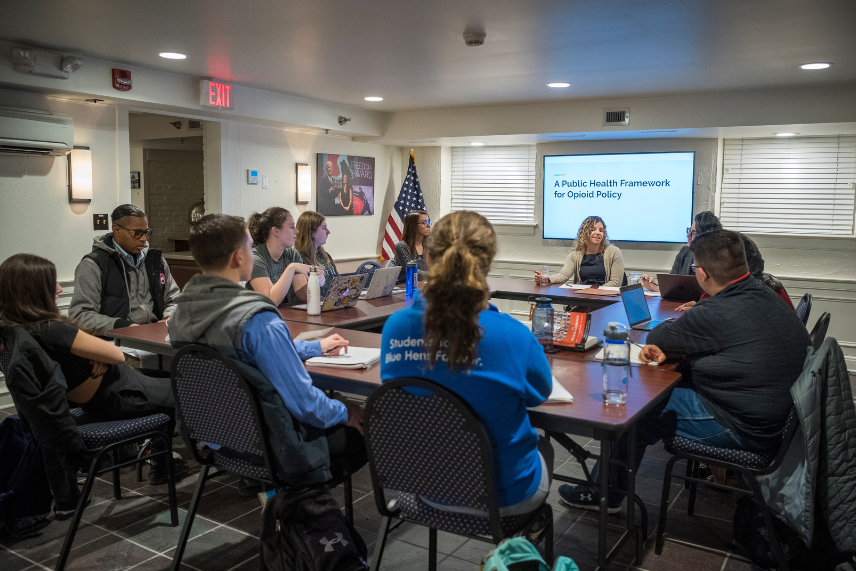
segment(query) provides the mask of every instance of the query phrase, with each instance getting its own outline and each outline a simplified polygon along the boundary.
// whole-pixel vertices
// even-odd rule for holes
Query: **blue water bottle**
[[[418,269],[415,261],[409,261],[406,266],[406,298],[409,299],[413,297],[416,290],[418,290]]]

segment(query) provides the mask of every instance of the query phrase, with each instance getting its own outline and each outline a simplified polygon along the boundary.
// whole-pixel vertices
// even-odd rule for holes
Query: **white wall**
[[[67,159],[63,157],[43,157],[0,155],[0,262],[15,253],[28,252],[48,258],[56,264],[59,280],[73,279],[74,268],[83,256],[90,251],[93,237],[102,233],[93,230],[93,213],[109,213],[119,204],[130,199],[128,172],[129,157],[119,158],[118,151],[122,144],[119,132],[119,112],[115,106],[66,101],[42,96],[0,91],[0,105],[46,110],[71,116],[74,121],[74,144],[91,148],[93,168],[93,199],[91,204],[69,204],[67,185]],[[127,154],[127,134],[126,130],[124,146]],[[124,184],[119,185],[120,174]]]
[[[281,206],[296,214],[315,209],[315,191],[316,153],[325,153],[356,155],[375,158],[375,193],[374,216],[358,216],[328,217],[328,226],[331,232],[326,248],[335,259],[377,256],[387,214],[394,201],[402,180],[401,151],[398,147],[353,142],[347,138],[291,131],[245,123],[221,122],[218,126],[205,127],[206,212],[221,212],[247,217],[254,212],[260,212],[271,206]],[[296,205],[296,163],[307,163],[312,169],[312,197],[309,205]],[[259,170],[259,185],[248,185],[247,180],[247,169]],[[223,186],[208,184],[220,174]],[[269,188],[263,188],[261,182],[264,175],[268,176]]]

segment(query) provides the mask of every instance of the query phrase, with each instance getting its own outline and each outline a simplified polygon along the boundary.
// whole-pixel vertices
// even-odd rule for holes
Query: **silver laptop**
[[[623,303],[630,325],[631,329],[644,330],[649,331],[666,321],[670,321],[673,319],[661,320],[652,320],[650,312],[642,285],[637,283],[632,285],[621,287],[620,292]]]
[[[378,268],[373,272],[371,281],[367,289],[360,296],[361,299],[369,300],[374,298],[392,295],[400,271],[400,267],[392,267],[388,268]]]

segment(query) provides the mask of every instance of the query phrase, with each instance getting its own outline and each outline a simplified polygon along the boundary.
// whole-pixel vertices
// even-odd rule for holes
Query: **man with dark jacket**
[[[635,459],[638,468],[646,447],[668,436],[679,436],[717,447],[758,451],[778,449],[780,436],[793,403],[789,390],[800,374],[811,342],[807,330],[795,313],[775,292],[750,275],[743,241],[738,233],[726,230],[716,230],[699,235],[691,244],[696,277],[703,290],[709,294],[679,319],[662,324],[651,332],[640,355],[641,361],[661,364],[667,359],[681,359],[677,369],[682,375],[681,383],[673,391],[669,399],[652,410],[638,423]],[[587,509],[599,509],[598,497],[585,486],[561,486],[559,492],[565,504]],[[607,507],[611,513],[620,510],[623,494],[611,492]],[[627,458],[626,445],[619,444],[617,454],[621,458]],[[614,479],[624,489],[624,477]]]
[[[169,323],[170,343],[177,348],[190,344],[201,344],[215,349],[225,357],[248,364],[262,373],[260,382],[254,377],[248,380],[254,384],[263,403],[264,419],[269,431],[280,475],[289,485],[298,486],[343,480],[344,474],[335,469],[342,464],[337,459],[345,459],[351,471],[355,471],[367,462],[362,433],[362,408],[330,398],[313,385],[302,360],[331,351],[337,353],[349,344],[337,334],[315,342],[294,341],[275,304],[266,296],[240,286],[251,277],[253,269],[252,241],[243,218],[218,214],[204,216],[192,227],[189,239],[191,252],[204,273],[193,276],[178,299],[176,309]]]
[[[175,308],[175,298],[180,292],[160,251],[148,248],[148,239],[151,234],[145,213],[134,205],[127,204],[117,207],[112,214],[112,232],[95,238],[92,251],[83,258],[75,270],[75,286],[68,314],[81,328],[94,330],[94,334],[103,336],[110,329],[157,322],[170,317]]]

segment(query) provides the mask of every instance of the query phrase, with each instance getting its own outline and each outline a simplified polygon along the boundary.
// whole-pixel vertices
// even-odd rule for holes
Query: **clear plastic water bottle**
[[[632,374],[632,370],[630,366],[630,345],[628,328],[623,324],[611,321],[604,330],[604,352],[602,364],[603,372],[603,401],[609,405],[625,405],[627,396],[628,380]]]
[[[409,299],[413,297],[415,292],[418,290],[418,268],[415,261],[409,261],[406,266],[406,298]]]
[[[536,304],[533,311],[532,318],[532,329],[533,333],[543,347],[545,352],[551,352],[553,349],[553,332],[554,312],[551,298],[540,297],[535,299]]]

